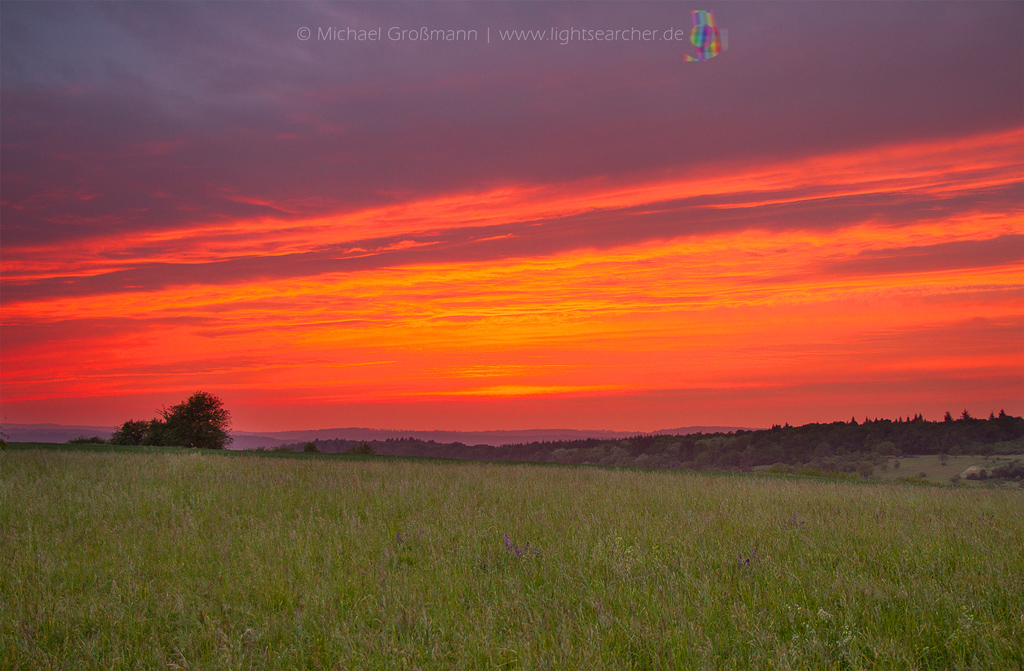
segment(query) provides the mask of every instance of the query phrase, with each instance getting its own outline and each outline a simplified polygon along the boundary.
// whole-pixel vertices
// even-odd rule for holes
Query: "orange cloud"
[[[1019,254],[994,254],[1000,247],[1020,245],[1021,212],[979,208],[897,222],[874,217],[837,227],[786,227],[700,231],[667,239],[491,259],[436,261],[235,282],[200,283],[78,296],[51,295],[4,304],[4,369],[5,403],[83,395],[104,396],[203,387],[280,397],[282,403],[398,403],[410,398],[497,399],[606,396],[678,389],[771,390],[831,381],[838,385],[905,379],[986,379],[1024,370],[1024,355],[1017,336],[1023,320],[1024,265]],[[1021,130],[949,143],[918,144],[750,168],[736,174],[615,186],[597,184],[511,187],[299,222],[243,222],[150,234],[138,240],[96,239],[75,260],[62,248],[18,250],[5,283],[109,271],[174,256],[201,263],[274,249],[277,253],[350,243],[349,255],[382,253],[356,244],[370,237],[400,236],[386,248],[412,248],[426,243],[400,237],[432,230],[562,218],[585,212],[645,207],[692,196],[730,196],[710,203],[710,208],[759,208],[778,202],[813,201],[866,193],[963,194],[1019,181]],[[970,265],[945,244],[990,243]],[[893,259],[885,273],[863,265],[878,258]],[[45,337],[18,338],[19,328]],[[918,260],[901,266],[901,252]]]
[[[638,208],[657,208],[660,204],[691,198],[729,197],[733,200],[701,204],[712,209],[751,209],[773,204],[814,203],[842,197],[884,194],[947,196],[1017,184],[1023,164],[1020,152],[1024,128],[950,141],[904,144],[763,165],[724,166],[718,174],[685,175],[633,184],[609,185],[596,180],[550,185],[514,185],[308,219],[261,219],[205,224],[167,230],[147,231],[131,236],[96,237],[69,255],[61,243],[9,250],[4,272],[8,281],[62,275],[90,275],[146,263],[167,262],[214,262],[248,255],[281,256],[331,248],[341,255],[361,255],[425,244],[406,239],[374,250],[356,245],[365,239],[416,235],[433,231],[492,226],[518,222],[543,222],[599,212]]]

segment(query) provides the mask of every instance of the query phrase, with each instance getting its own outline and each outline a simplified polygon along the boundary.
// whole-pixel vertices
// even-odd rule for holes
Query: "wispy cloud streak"
[[[297,39],[297,26],[441,23],[508,26],[688,24],[687,9],[676,3],[393,3],[236,5],[229,4],[2,4],[2,231],[0,395],[19,421],[115,422],[203,387],[223,392],[245,429],[348,424],[450,428],[600,427],[622,429],[848,418],[851,413],[903,414],[993,403],[1023,413],[1024,239],[1024,50],[1017,31],[1024,13],[1020,3],[943,4],[731,3],[715,9],[734,46],[708,62],[686,64],[682,45],[536,45],[318,44]]]

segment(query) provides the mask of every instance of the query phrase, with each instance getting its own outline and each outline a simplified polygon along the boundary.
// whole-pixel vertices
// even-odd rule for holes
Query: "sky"
[[[1024,2],[735,2],[693,4],[678,2],[177,2],[121,3],[4,2],[0,7],[0,409],[4,422],[109,425],[151,417],[200,389],[221,397],[240,431],[343,427],[463,430],[559,428],[651,431],[693,425],[763,426],[882,417],[1024,411]],[[704,61],[691,39],[692,11],[713,11],[725,49]]]

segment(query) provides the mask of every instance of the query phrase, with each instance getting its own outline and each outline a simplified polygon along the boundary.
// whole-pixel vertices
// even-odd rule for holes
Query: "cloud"
[[[1019,123],[1024,67],[1016,31],[1022,9],[1016,4],[942,7],[909,4],[888,6],[727,4],[717,10],[734,38],[731,50],[706,64],[681,64],[679,47],[631,44],[498,44],[486,45],[302,43],[293,36],[297,25],[476,24],[541,28],[566,22],[591,25],[689,25],[684,7],[657,3],[459,5],[391,3],[354,6],[265,5],[258,13],[233,5],[85,5],[64,11],[32,5],[3,7],[4,222],[6,247],[264,216],[305,218],[511,184],[564,183],[600,178],[612,185],[674,173],[847,150],[868,145],[998,130]]]
[[[181,230],[110,236],[87,243],[44,244],[20,253],[15,246],[6,256],[5,299],[9,304],[55,296],[82,296],[122,292],[143,292],[188,285],[217,285],[307,277],[342,272],[362,272],[407,265],[493,262],[498,259],[560,254],[575,249],[611,249],[650,241],[749,230],[806,230],[824,234],[868,222],[891,228],[975,217],[989,218],[991,228],[971,233],[990,239],[1009,233],[1006,222],[1020,215],[1019,144],[1022,130],[959,139],[953,143],[902,144],[748,167],[744,170],[628,184],[587,181],[573,184],[526,185],[303,220],[261,217]],[[1011,260],[1016,238],[1011,236],[1006,247],[995,242],[973,247],[972,264],[997,266]],[[892,268],[893,263],[862,258],[844,261],[846,271]],[[944,252],[940,246],[906,253],[921,263]],[[893,252],[879,251],[870,253],[896,258]],[[957,263],[948,252],[941,263]]]
[[[706,422],[673,418],[672,404],[737,403],[735,412],[813,406],[821,388],[843,415],[880,385],[901,384],[892,405],[954,393],[957,381],[976,398],[1015,398],[1021,354],[1011,327],[1020,325],[1024,65],[1021,3],[731,3],[710,6],[730,33],[730,50],[705,63],[683,63],[689,43],[347,43],[297,39],[298,27],[658,28],[689,27],[689,8],[680,3],[138,3],[0,3],[2,294],[4,402],[7,407],[43,409],[47,400],[86,395],[147,398],[208,382],[257,408],[280,396],[289,407],[323,408],[373,402],[380,418],[390,407],[431,421],[465,402],[500,420],[503,406],[542,420],[557,411],[627,427],[645,411],[662,419],[648,428]]]
[[[985,240],[972,240],[949,242],[931,245],[890,249],[866,250],[853,259],[838,264],[835,270],[872,275],[888,273],[908,273],[970,268],[990,266],[1019,265],[1024,261],[1024,234],[1011,234]]]

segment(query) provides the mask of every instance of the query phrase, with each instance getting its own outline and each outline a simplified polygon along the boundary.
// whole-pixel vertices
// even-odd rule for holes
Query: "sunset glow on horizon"
[[[799,62],[755,28],[765,21],[843,21],[849,7],[800,7],[817,17],[787,17],[793,6],[728,4],[715,12],[732,45],[707,63],[689,63],[664,51],[557,51],[545,54],[474,46],[486,59],[423,44],[417,58],[394,49],[332,71],[330,85],[312,85],[314,64],[330,65],[342,50],[296,41],[294,25],[367,20],[370,13],[431,12],[396,2],[389,5],[274,5],[252,23],[276,57],[191,36],[219,55],[218,66],[253,79],[219,86],[217,69],[186,85],[182,73],[194,71],[189,42],[139,42],[158,10],[106,5],[60,6],[57,20],[32,6],[3,6],[3,195],[0,393],[5,421],[108,425],[146,417],[200,389],[222,396],[239,430],[351,427],[459,430],[561,428],[651,431],[689,425],[763,426],[917,414],[1024,412],[1024,122],[1019,37],[1021,6],[986,6],[967,28],[989,31],[1002,11],[1011,29],[994,37],[1010,89],[928,56],[934,27],[916,42],[918,74],[875,82],[879,92],[907,89],[887,110],[865,103],[860,80],[830,89],[832,73]],[[106,47],[67,43],[109,69],[62,72],[42,57],[41,27],[62,22],[99,34],[109,30],[149,54],[119,74]],[[836,133],[809,116],[790,122],[767,96],[761,110],[723,106],[731,90],[750,89],[771,57],[787,64],[777,85],[809,98]],[[557,7],[451,5],[434,5],[434,21],[527,22]],[[629,12],[673,16],[668,3],[559,6],[579,21],[640,21]],[[917,5],[899,7],[908,17],[958,26],[962,18]],[[209,30],[239,18],[233,6],[201,5]],[[158,8],[172,31],[191,22],[190,5]],[[947,104],[947,78],[976,86]],[[614,108],[605,92],[619,86],[637,99]],[[706,94],[690,107],[680,106],[680,89]],[[840,44],[832,65],[853,71]],[[622,53],[636,62],[632,74],[618,71]],[[507,61],[536,68],[528,82]],[[895,128],[862,126],[875,113]],[[717,157],[705,151],[708,133],[722,147]],[[161,52],[175,54],[174,66],[155,65]],[[521,120],[500,109],[500,100],[517,107]],[[981,114],[969,97],[988,96]],[[808,50],[826,37],[808,36]]]

